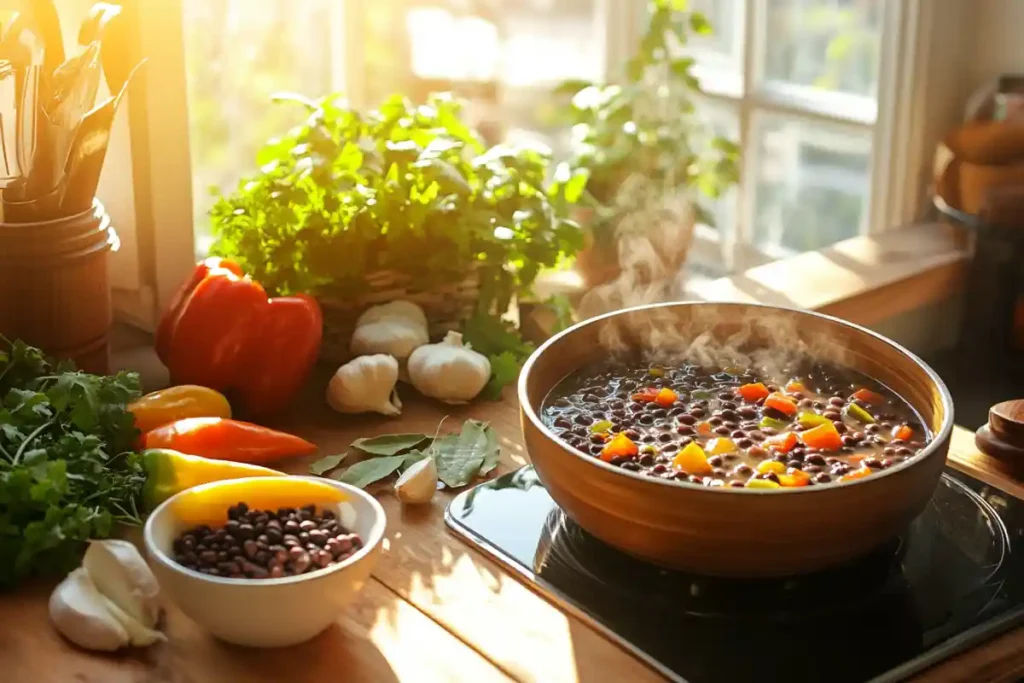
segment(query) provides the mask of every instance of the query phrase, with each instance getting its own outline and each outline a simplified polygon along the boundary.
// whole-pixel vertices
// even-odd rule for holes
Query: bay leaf
[[[490,427],[485,425],[484,429],[487,439],[484,458],[479,473],[482,476],[486,475],[496,468],[500,463],[500,457],[501,453],[498,438],[496,432]]]
[[[391,456],[416,447],[429,438],[426,434],[401,433],[387,434],[375,437],[356,439],[351,446],[369,455],[382,456]]]
[[[348,456],[349,452],[347,451],[338,454],[326,456],[310,464],[309,468],[309,472],[315,475],[321,475],[335,468]]]
[[[431,449],[437,465],[439,478],[448,486],[454,488],[464,486],[474,479],[479,473],[485,457],[488,440],[483,423],[473,420],[467,420],[459,434],[450,434],[435,440]]]
[[[393,455],[368,459],[355,464],[340,473],[335,473],[331,478],[360,488],[364,488],[369,485],[385,478],[397,471],[402,465],[406,456],[402,455]]]
[[[403,471],[420,460],[430,456],[422,451],[417,449],[404,454],[404,459],[401,468]]]

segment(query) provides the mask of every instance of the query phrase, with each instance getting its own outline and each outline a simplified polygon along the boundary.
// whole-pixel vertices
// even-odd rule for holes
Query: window
[[[737,192],[720,200],[716,212],[721,228],[717,236],[727,260],[740,269],[771,259],[819,248],[859,234],[886,228],[878,202],[883,198],[872,196],[873,181],[890,158],[877,153],[880,128],[895,115],[890,75],[898,69],[895,52],[886,49],[903,29],[898,3],[885,0],[691,0],[690,6],[705,13],[716,32],[680,48],[698,60],[696,71],[708,98],[705,104],[715,121],[734,121],[744,160],[743,177]]]
[[[268,103],[274,93],[291,92],[312,97],[341,90],[356,104],[370,106],[397,90],[416,100],[435,90],[452,90],[471,102],[467,115],[488,141],[543,142],[559,157],[567,153],[570,133],[556,118],[551,86],[565,78],[599,79],[616,74],[635,49],[646,22],[645,3],[634,0],[170,0],[157,3],[136,1],[142,45],[149,58],[145,104],[132,107],[132,154],[136,201],[149,224],[139,227],[140,263],[156,265],[155,300],[163,303],[185,275],[182,242],[201,256],[209,248],[210,187],[229,193],[240,179],[258,169],[257,151],[267,139],[302,121],[301,108]],[[744,179],[712,207],[718,228],[701,227],[692,257],[695,272],[716,276],[863,233],[882,230],[911,217],[923,183],[917,181],[926,144],[916,127],[923,108],[916,80],[926,73],[929,3],[914,0],[689,0],[690,8],[704,12],[716,31],[677,48],[693,55],[705,93],[696,104],[713,129],[741,142]],[[188,212],[195,235],[181,235],[180,223]],[[175,263],[162,266],[173,246]]]

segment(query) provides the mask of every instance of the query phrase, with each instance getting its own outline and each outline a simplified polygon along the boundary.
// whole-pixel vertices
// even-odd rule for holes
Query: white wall
[[[973,10],[972,28],[973,40],[972,58],[969,71],[970,81],[973,89],[1003,73],[1011,72],[1024,73],[1024,0],[970,0]]]

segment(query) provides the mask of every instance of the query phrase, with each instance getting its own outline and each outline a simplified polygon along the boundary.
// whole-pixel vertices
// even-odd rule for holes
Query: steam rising
[[[829,335],[815,334],[800,329],[800,317],[783,312],[725,305],[692,308],[691,313],[683,316],[669,308],[655,308],[614,318],[601,328],[599,342],[613,357],[640,348],[650,360],[668,365],[688,363],[708,368],[750,370],[771,381],[784,382],[798,367],[817,362],[845,365],[847,350]],[[685,289],[685,261],[693,238],[695,216],[689,201],[681,198],[638,208],[622,220],[618,228],[619,259],[622,272],[616,280],[592,289],[582,298],[579,308],[581,318],[588,318],[608,312],[642,305],[695,299]]]

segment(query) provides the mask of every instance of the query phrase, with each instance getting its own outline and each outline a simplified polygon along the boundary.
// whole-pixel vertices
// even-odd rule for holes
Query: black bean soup
[[[633,362],[609,361],[574,372],[554,388],[543,404],[543,419],[568,445],[623,469],[651,476],[705,485],[768,489],[821,485],[867,477],[915,456],[930,442],[929,433],[911,406],[893,391],[866,376],[838,366],[815,363],[769,378],[738,368],[710,369],[688,364],[671,364],[637,360]]]

